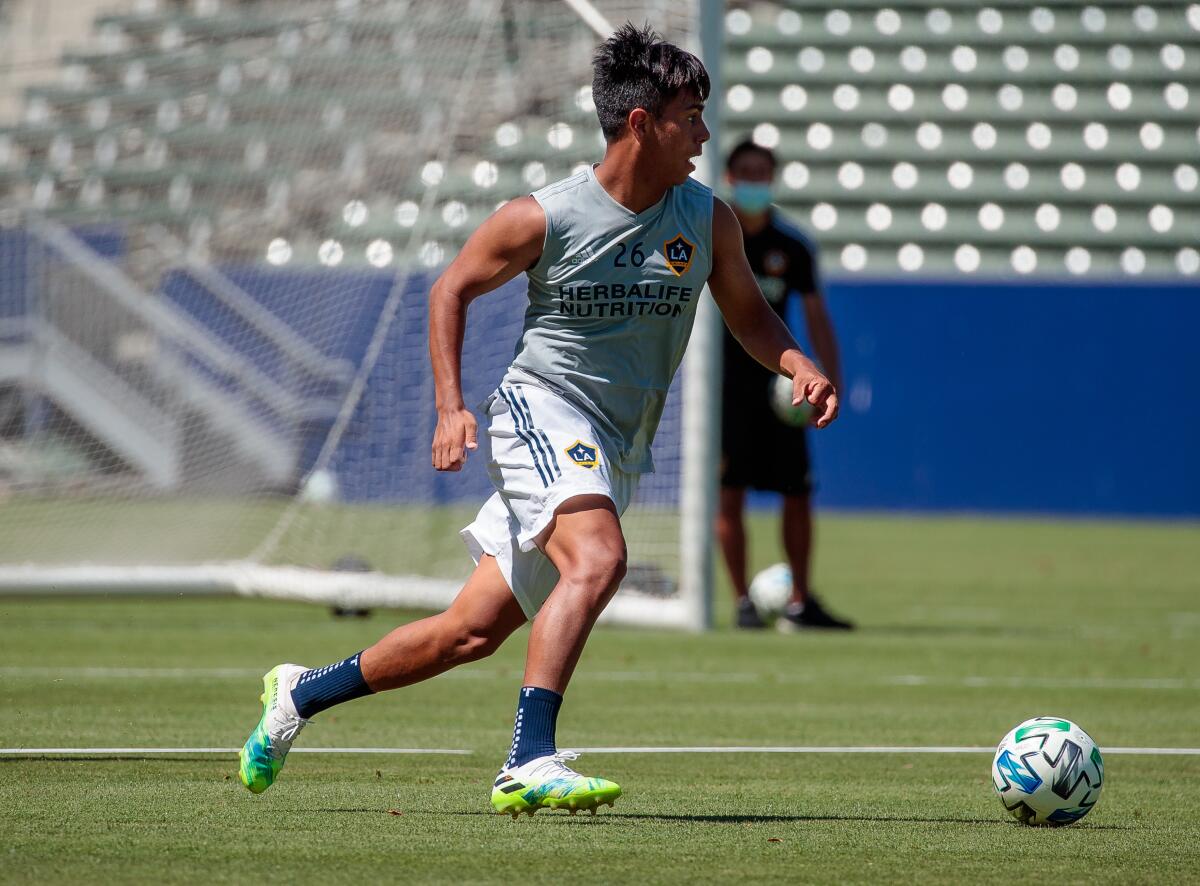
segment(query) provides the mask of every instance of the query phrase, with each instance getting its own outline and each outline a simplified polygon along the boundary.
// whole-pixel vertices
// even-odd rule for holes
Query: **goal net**
[[[698,48],[695,2],[567,3],[560,0],[344,0],[315,2],[143,1],[95,18],[89,45],[66,49],[52,78],[26,89],[19,117],[0,128],[0,588],[11,591],[230,591],[316,601],[343,607],[442,607],[450,601],[472,566],[458,534],[489,494],[486,437],[461,474],[438,474],[428,464],[435,416],[427,344],[427,289],[474,228],[500,204],[601,158],[603,145],[590,96],[591,58],[604,22],[649,21],[672,42]],[[646,477],[624,522],[632,567],[609,617],[631,623],[702,627],[706,619],[712,443],[701,387],[712,363],[693,352],[671,395],[655,446],[657,472]],[[471,304],[464,350],[464,395],[476,405],[493,389],[511,358],[523,320],[524,277]]]

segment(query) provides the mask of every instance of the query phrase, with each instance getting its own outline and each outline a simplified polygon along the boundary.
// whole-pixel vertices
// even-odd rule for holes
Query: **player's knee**
[[[588,551],[586,556],[581,558],[564,572],[563,578],[579,591],[600,602],[606,602],[616,590],[627,571],[627,552],[623,542],[598,546]]]
[[[627,552],[623,543],[612,545],[598,551],[589,559],[588,566],[585,571],[589,584],[614,591],[627,573]]]
[[[465,660],[474,661],[488,657],[500,647],[502,640],[494,634],[486,631],[468,631],[461,640],[462,653]]]
[[[489,656],[499,648],[504,638],[493,627],[475,625],[456,619],[449,625],[445,635],[444,652],[450,660],[460,663],[478,660]]]

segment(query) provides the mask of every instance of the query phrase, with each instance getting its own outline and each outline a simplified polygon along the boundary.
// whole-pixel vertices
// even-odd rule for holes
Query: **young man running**
[[[627,23],[596,51],[593,95],[607,147],[601,164],[504,205],[476,231],[430,292],[430,342],[439,417],[431,451],[434,468],[457,472],[477,445],[477,420],[461,399],[460,370],[467,305],[524,272],[528,276],[530,302],[516,356],[496,391],[484,403],[491,446],[490,476],[497,490],[462,535],[478,566],[447,611],[393,630],[371,648],[318,670],[280,664],[264,677],[263,714],[241,753],[240,779],[255,794],[272,785],[297,734],[314,715],[337,703],[428,679],[455,666],[487,656],[529,618],[533,621],[511,748],[491,791],[494,809],[515,816],[542,808],[594,809],[619,797],[621,788],[609,780],[581,776],[565,764],[576,755],[557,753],[555,727],[562,697],[592,627],[624,577],[627,553],[620,521],[642,474],[653,469],[650,447],[673,376],[682,358],[703,286],[707,282],[730,330],[758,361],[793,378],[796,402],[805,397],[821,411],[818,428],[834,420],[839,405],[832,384],[802,352],[761,294],[747,262],[735,213],[688,175],[709,134],[701,116],[710,81],[698,58]]]

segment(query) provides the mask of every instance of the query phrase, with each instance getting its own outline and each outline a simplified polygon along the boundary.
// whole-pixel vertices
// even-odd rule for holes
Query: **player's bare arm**
[[[765,300],[745,256],[741,230],[734,212],[722,200],[714,199],[713,224],[713,265],[709,281],[710,289],[729,329],[749,355],[768,368],[793,378],[794,403],[806,400],[818,409],[813,425],[824,428],[838,416],[838,398],[834,386],[813,361],[803,354],[787,327]]]
[[[435,396],[438,420],[432,445],[432,464],[438,471],[459,471],[465,463],[468,451],[477,448],[477,421],[463,401],[461,386],[461,360],[467,308],[472,300],[498,288],[535,264],[540,256],[546,233],[545,215],[539,204],[529,195],[507,203],[486,220],[469,239],[459,254],[434,284],[429,295],[430,352],[435,385]]]

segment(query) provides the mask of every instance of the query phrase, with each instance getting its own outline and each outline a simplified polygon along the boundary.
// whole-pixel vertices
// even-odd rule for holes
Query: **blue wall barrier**
[[[842,417],[834,426],[813,435],[819,505],[835,507],[1179,516],[1200,517],[1200,285],[1140,283],[834,281],[827,286],[827,298],[843,352],[846,387]]]
[[[826,292],[844,358],[843,418],[812,438],[819,506],[835,508],[1199,517],[1200,505],[1200,285],[1177,283],[976,282],[833,280]],[[474,458],[462,476],[441,475],[429,469],[429,446],[436,420],[427,346],[427,274],[410,278],[401,309],[333,463],[347,501],[474,501],[491,492],[481,457]],[[226,268],[231,279],[325,354],[359,363],[394,279],[389,272],[249,267]],[[510,360],[525,304],[522,278],[471,305],[464,358],[467,403],[473,406],[489,392]],[[279,351],[182,273],[165,278],[163,294],[277,379],[283,370]],[[21,316],[37,289],[26,285],[23,238],[16,232],[0,237],[0,318]],[[312,464],[330,425],[327,419],[306,427],[304,468]],[[645,481],[663,501],[676,496],[674,474],[666,471]],[[123,252],[121,238],[91,233],[93,245],[109,256]],[[655,456],[661,466],[678,453],[677,438],[660,435]],[[664,427],[677,425],[675,412],[664,417]],[[334,393],[320,385],[313,395]]]
[[[23,319],[33,311],[40,279],[36,269],[31,270],[30,264],[34,256],[45,256],[49,251],[43,246],[38,246],[21,228],[0,231],[0,321]],[[127,250],[125,236],[121,231],[105,226],[77,228],[74,233],[101,257],[116,258],[124,255]]]
[[[832,281],[827,297],[843,352],[846,382],[842,420],[813,437],[819,506],[836,508],[1200,516],[1200,348],[1191,343],[1200,325],[1200,288],[1194,285],[1039,282]],[[474,499],[491,491],[478,457],[463,476],[438,475],[428,469],[428,449],[435,421],[427,353],[427,279],[414,277],[362,403],[334,460],[346,497],[355,500],[409,499],[439,501]],[[328,331],[334,310],[344,328],[324,349],[357,360],[390,284],[390,275],[238,269],[230,276],[314,341]],[[512,355],[514,329],[525,306],[521,279],[472,305],[463,357],[468,379],[467,402],[473,406],[490,390]],[[651,479],[657,496],[673,497],[675,478],[664,473]],[[660,464],[677,441],[660,437],[656,447]],[[425,404],[415,414],[397,419],[400,402]],[[324,429],[313,428],[307,462],[311,463]],[[313,309],[313,299],[330,307]]]
[[[428,346],[428,291],[436,276],[418,272],[403,282],[398,307],[366,387],[327,466],[336,476],[341,500],[356,502],[482,502],[492,491],[482,449],[459,474],[438,473],[430,467],[430,450],[436,419]],[[308,269],[272,268],[254,265],[225,267],[225,275],[328,357],[346,359],[358,370],[397,279],[393,272],[364,269]],[[472,408],[491,392],[511,359],[526,302],[523,278],[472,304],[464,346],[464,399]],[[232,312],[187,273],[174,272],[163,278],[163,295],[219,337],[226,346],[241,352],[277,382],[288,384],[288,365],[280,348]],[[304,423],[297,481],[307,474],[316,462],[335,420],[331,415]],[[315,397],[342,396],[327,384],[312,385],[305,393]]]

